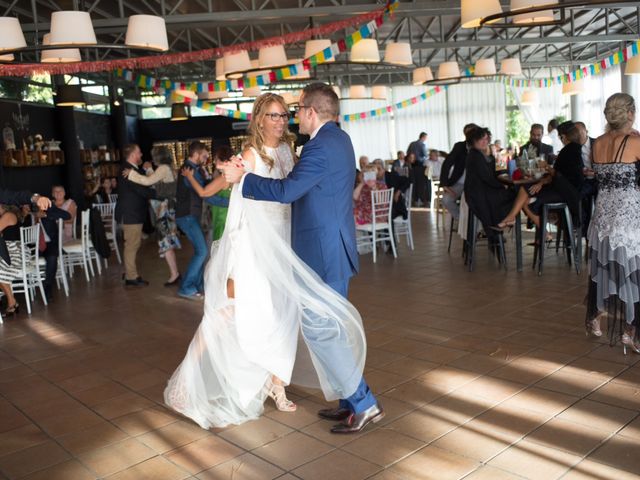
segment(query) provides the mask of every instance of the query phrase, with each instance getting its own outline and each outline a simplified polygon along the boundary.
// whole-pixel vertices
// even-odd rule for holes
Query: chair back
[[[115,207],[115,203],[93,203],[92,208],[98,209],[103,220],[106,223],[111,221],[111,218],[114,214]]]
[[[414,186],[412,182],[406,192],[405,190],[404,196],[404,200],[407,212],[407,221],[409,221],[410,223],[411,215],[411,209],[412,195]]]
[[[90,233],[89,229],[90,225],[90,210],[86,209],[81,212],[81,240],[83,249],[88,248],[90,240]]]
[[[64,252],[63,253],[64,233],[64,220],[62,219],[58,219],[56,223],[57,223],[58,231],[58,252],[59,258],[63,258]]]
[[[39,246],[40,222],[34,225],[26,227],[20,227],[20,235],[21,249],[22,265],[24,270],[27,271],[31,265],[37,268],[39,259]]]
[[[392,187],[391,189],[375,190],[371,192],[372,200],[372,223],[375,227],[376,224],[390,224],[391,221],[393,196],[394,189]]]
[[[118,194],[109,194],[109,202],[113,204],[115,204],[116,203],[118,198]]]

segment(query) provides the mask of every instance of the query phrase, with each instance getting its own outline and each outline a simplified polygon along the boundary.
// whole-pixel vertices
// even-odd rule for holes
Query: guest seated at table
[[[111,203],[110,195],[115,193],[111,178],[106,177],[101,180],[100,186],[95,194],[95,203]]]
[[[7,299],[7,307],[2,315],[13,315],[18,313],[19,305],[16,300],[11,285],[13,281],[21,278],[21,265],[20,228],[22,225],[23,216],[20,208],[16,206],[0,205],[0,234],[3,238],[6,244],[10,260],[10,264],[0,257],[0,289]]]
[[[511,225],[515,222],[516,215],[523,209],[536,226],[540,228],[540,212],[544,204],[562,202],[567,203],[573,215],[577,215],[581,188],[584,179],[582,159],[582,148],[580,142],[580,134],[574,123],[569,121],[561,124],[558,128],[560,138],[564,146],[560,152],[552,168],[548,167],[549,174],[533,185],[526,187],[521,187],[512,209],[497,226],[501,228]]]
[[[411,165],[406,161],[406,157],[404,151],[397,151],[397,159],[393,162],[392,166],[392,170],[400,176],[406,177],[410,177]]]
[[[375,159],[372,163],[376,169],[376,181],[378,185],[378,189],[392,188],[388,184],[386,180],[386,175],[387,173],[384,167],[384,163],[382,159]]]
[[[460,209],[458,203],[463,191],[464,185],[466,159],[468,151],[468,135],[477,125],[470,123],[463,128],[463,133],[466,140],[455,143],[450,153],[446,156],[441,168],[440,181],[440,185],[444,190],[442,203],[453,218],[458,219]]]
[[[494,165],[489,156],[488,149],[491,134],[487,128],[475,127],[467,135],[470,148],[466,160],[466,175],[464,183],[464,190],[465,198],[471,212],[480,219],[488,236],[492,236],[492,227],[509,212],[516,194],[496,178]]]
[[[64,187],[60,185],[54,185],[52,188],[53,203],[56,207],[66,211],[71,215],[71,219],[64,222],[64,233],[63,231],[64,242],[66,242],[73,239],[73,225],[76,220],[77,206],[73,199],[65,199],[66,192]]]
[[[529,141],[521,147],[521,152],[526,151],[529,158],[545,156],[547,161],[552,164],[551,159],[549,158],[553,156],[553,146],[543,143],[542,140],[544,133],[544,127],[540,124],[531,124]]]
[[[363,155],[359,157],[359,170],[362,171],[369,165],[369,159],[368,157]]]
[[[372,210],[371,191],[380,190],[381,186],[377,179],[377,168],[374,164],[365,168],[362,173],[362,182],[356,186],[353,193],[354,207],[354,213],[356,224],[361,225],[372,223]],[[386,185],[381,188],[386,188]]]

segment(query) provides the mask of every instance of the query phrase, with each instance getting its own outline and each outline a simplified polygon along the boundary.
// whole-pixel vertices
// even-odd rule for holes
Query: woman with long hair
[[[20,240],[20,229],[23,218],[22,210],[19,207],[0,204],[0,234],[5,240],[11,263],[7,263],[4,259],[0,258],[0,289],[7,299],[7,307],[3,315],[13,315],[18,313],[19,307],[12,290],[12,282],[17,279],[21,278],[21,266],[22,262]]]
[[[169,381],[163,397],[169,406],[192,419],[204,428],[224,426],[258,418],[263,412],[265,398],[271,397],[280,411],[293,411],[297,406],[286,398],[284,387],[292,382],[303,386],[320,387],[328,400],[345,398],[356,390],[362,376],[366,348],[361,319],[355,308],[321,280],[291,249],[291,205],[242,198],[242,185],[235,185],[232,190],[225,230],[219,243],[213,243],[211,258],[205,270],[205,305],[203,318],[184,359]],[[245,170],[267,178],[282,179],[294,168],[293,135],[288,131],[289,109],[281,96],[267,92],[256,99],[242,155]],[[330,348],[348,353],[354,358],[353,366],[338,371],[326,362],[326,351]],[[312,329],[315,339],[310,341],[304,334]]]
[[[636,114],[634,98],[624,93],[617,93],[608,98],[604,112],[607,123],[606,133],[596,139],[593,149],[593,167],[599,187],[594,211],[588,232],[591,262],[587,303],[586,326],[587,334],[602,336],[601,321],[608,320],[608,331],[611,345],[621,340],[625,355],[628,349],[640,354],[640,343],[638,339],[638,324],[640,320],[640,189],[638,182],[640,159],[640,137],[633,127]]]

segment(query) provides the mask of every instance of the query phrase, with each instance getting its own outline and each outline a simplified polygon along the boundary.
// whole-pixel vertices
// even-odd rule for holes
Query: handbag
[[[11,259],[5,239],[0,234],[0,258],[5,261],[8,265],[11,265]]]

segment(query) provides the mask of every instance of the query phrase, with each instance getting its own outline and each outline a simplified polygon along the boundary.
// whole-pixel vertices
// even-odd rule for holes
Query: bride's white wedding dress
[[[262,413],[273,374],[285,382],[321,389],[328,400],[347,398],[355,391],[361,378],[366,354],[366,344],[360,316],[353,306],[324,283],[291,249],[291,206],[272,202],[255,201],[243,198],[240,184],[233,187],[224,234],[206,267],[204,316],[184,359],[170,379],[164,395],[166,404],[190,418],[204,428],[226,426],[258,418]],[[279,179],[286,177],[294,164],[289,146],[282,144],[277,148],[265,148],[276,164],[270,170],[255,150],[255,174],[265,177]],[[337,370],[329,359],[346,353],[355,360]],[[227,279],[234,279],[235,298],[227,298]]]

